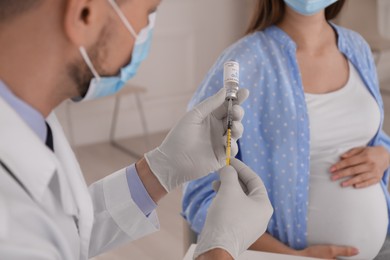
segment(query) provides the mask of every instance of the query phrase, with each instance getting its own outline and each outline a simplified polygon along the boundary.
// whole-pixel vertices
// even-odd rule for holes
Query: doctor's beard
[[[81,56],[79,60],[68,65],[68,72],[69,76],[77,88],[77,97],[83,97],[86,95],[90,85],[90,83],[94,76],[93,74]],[[95,68],[100,75],[107,75],[101,65],[107,56],[107,42],[110,35],[109,24],[103,28],[98,40],[96,44],[87,50],[89,56]]]

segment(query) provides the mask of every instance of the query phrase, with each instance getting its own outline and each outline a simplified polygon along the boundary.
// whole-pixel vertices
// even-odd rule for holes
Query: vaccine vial
[[[235,61],[229,61],[224,63],[224,86],[226,89],[226,100],[236,100],[237,98],[237,94],[239,87],[239,63]]]

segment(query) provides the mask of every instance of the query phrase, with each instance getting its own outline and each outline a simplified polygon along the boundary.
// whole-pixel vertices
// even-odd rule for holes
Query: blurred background
[[[185,113],[187,104],[196,88],[201,82],[207,72],[224,49],[243,36],[254,7],[255,0],[163,0],[158,13],[152,49],[149,58],[142,65],[138,75],[129,84],[125,89],[116,96],[80,104],[66,102],[58,108],[57,113],[65,131],[77,155],[88,183],[93,182],[138,160],[143,153],[157,146],[177,120]],[[390,133],[390,25],[390,15],[389,0],[349,0],[341,16],[334,22],[359,32],[371,45],[376,62],[385,106],[385,131]],[[97,260],[152,259],[182,259],[189,244],[187,227],[180,215],[181,203],[181,190],[176,190],[161,201],[158,210],[161,227],[161,231],[96,258]]]

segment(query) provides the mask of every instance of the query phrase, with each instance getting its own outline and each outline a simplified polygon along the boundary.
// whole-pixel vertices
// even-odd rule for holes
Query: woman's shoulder
[[[263,49],[266,41],[265,36],[263,32],[257,32],[243,37],[224,50],[207,74],[198,88],[190,102],[188,108],[191,108],[206,98],[216,93],[223,85],[223,76],[224,62],[232,60],[237,61],[240,65],[240,73],[244,72],[242,64],[250,64],[245,66],[245,72],[254,71],[249,69],[256,66],[258,60],[262,57],[260,53],[265,53],[265,51],[258,51]]]
[[[259,31],[246,35],[241,38],[226,49],[225,48],[224,54],[228,56],[236,56],[238,57],[244,55],[252,55],[259,52],[259,50],[266,50],[270,42],[270,39],[268,35],[263,31]]]
[[[339,39],[343,45],[350,47],[356,51],[366,50],[369,49],[369,45],[362,35],[361,35],[357,32],[347,28],[337,25],[332,24],[334,25],[332,26],[336,29]]]

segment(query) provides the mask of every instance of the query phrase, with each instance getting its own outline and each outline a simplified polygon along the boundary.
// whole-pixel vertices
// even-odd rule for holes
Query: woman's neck
[[[304,16],[297,13],[288,7],[287,6],[285,15],[283,19],[277,26],[287,33],[297,45],[298,50],[302,50],[315,53],[322,50],[333,43],[333,45],[336,41],[336,36],[334,31],[325,18],[324,11],[314,15],[310,16]]]

